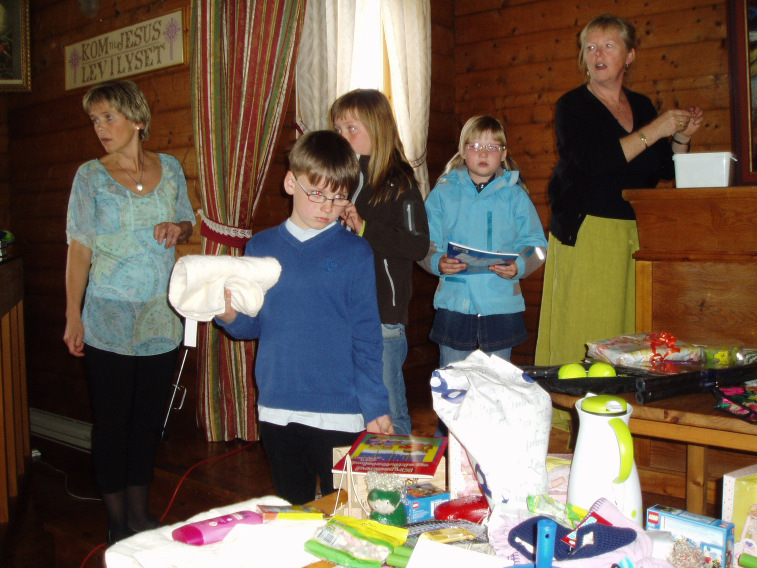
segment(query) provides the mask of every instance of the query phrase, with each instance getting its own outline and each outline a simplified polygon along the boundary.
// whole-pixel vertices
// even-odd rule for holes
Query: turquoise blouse
[[[70,197],[67,218],[67,243],[75,240],[92,250],[92,258],[82,317],[85,331],[84,341],[87,345],[118,354],[144,356],[168,352],[179,344],[183,334],[181,320],[168,304],[167,296],[169,279],[175,260],[175,248],[167,249],[154,238],[154,225],[168,221],[176,223],[188,221],[194,224],[195,218],[188,198],[186,181],[179,160],[167,154],[159,154],[162,168],[161,182],[147,195],[137,195],[114,180],[99,160],[92,160],[82,165],[75,176]]]

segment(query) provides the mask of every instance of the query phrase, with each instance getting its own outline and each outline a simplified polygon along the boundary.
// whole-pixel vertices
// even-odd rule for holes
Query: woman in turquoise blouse
[[[92,442],[96,479],[107,510],[109,523],[108,542],[114,542],[139,531],[155,528],[159,524],[149,513],[147,505],[153,474],[154,459],[182,335],[182,322],[167,304],[168,281],[175,261],[175,245],[190,239],[194,218],[181,165],[173,156],[146,151],[141,144],[149,137],[151,120],[149,107],[142,91],[131,81],[116,81],[95,86],[84,96],[83,105],[107,154],[82,165],[74,178],[67,216],[66,319],[65,342],[71,354],[84,359],[94,418]]]

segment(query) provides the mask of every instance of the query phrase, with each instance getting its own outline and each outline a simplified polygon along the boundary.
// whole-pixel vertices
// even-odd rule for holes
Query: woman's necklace
[[[592,94],[610,110],[613,115],[617,115],[621,110],[622,104],[619,98],[618,103],[612,103],[608,101],[602,97],[589,85],[588,87]]]
[[[136,185],[137,191],[142,192],[143,190],[143,186],[142,182],[144,174],[145,169],[144,156],[140,154],[139,164],[141,168],[141,172],[140,177],[138,181],[129,173],[127,169],[122,166],[118,160],[116,160],[119,166]]]

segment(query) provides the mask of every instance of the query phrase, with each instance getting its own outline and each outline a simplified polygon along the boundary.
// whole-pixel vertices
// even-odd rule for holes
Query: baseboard
[[[46,439],[87,452],[91,452],[91,438],[92,424],[30,407],[30,430],[32,435]]]

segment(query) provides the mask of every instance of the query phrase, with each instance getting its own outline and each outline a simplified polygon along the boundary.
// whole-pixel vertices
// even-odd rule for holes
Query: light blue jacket
[[[431,250],[421,265],[441,279],[434,298],[434,307],[466,314],[487,315],[517,313],[525,310],[525,303],[520,290],[519,280],[526,277],[543,264],[546,257],[547,240],[536,210],[528,195],[518,183],[519,171],[498,170],[495,179],[479,193],[469,175],[467,167],[463,165],[441,178],[426,200],[426,208],[430,232]],[[517,263],[518,273],[514,279],[504,279],[494,273],[441,275],[439,271],[439,260],[446,252],[450,241],[485,250],[518,253]]]

